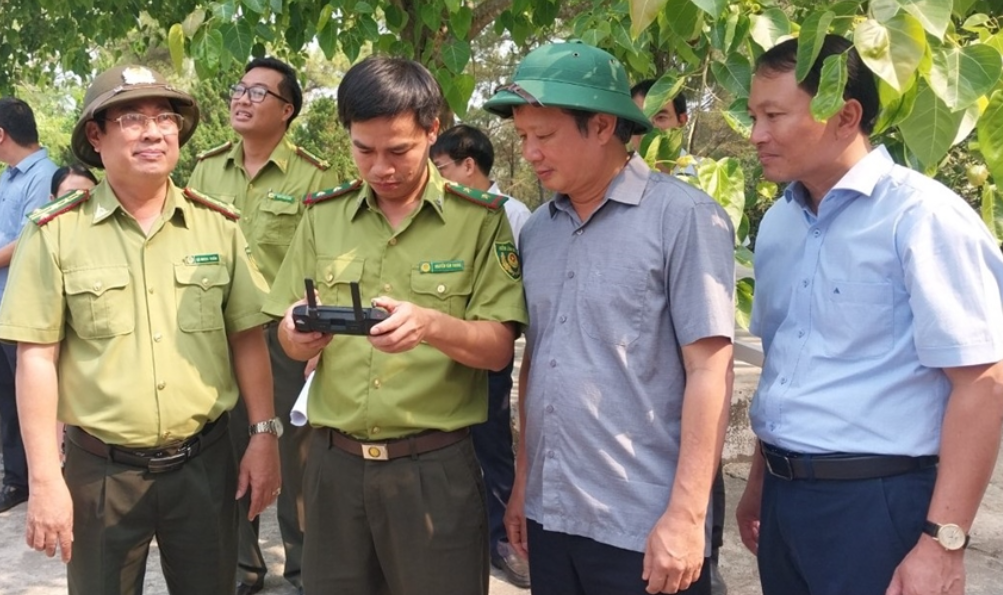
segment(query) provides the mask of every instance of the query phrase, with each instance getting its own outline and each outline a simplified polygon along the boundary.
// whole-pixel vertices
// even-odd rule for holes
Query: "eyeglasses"
[[[449,160],[439,163],[438,163],[433,160],[433,164],[437,169],[440,173],[450,166],[454,166],[459,165],[460,161],[458,160]]]
[[[150,122],[154,123],[159,131],[164,134],[177,134],[182,127],[184,122],[184,118],[181,114],[175,113],[161,113],[153,116],[149,116],[139,113],[127,113],[117,118],[106,118],[105,121],[117,122],[123,132],[137,134],[146,131]]]
[[[262,86],[247,86],[242,83],[238,83],[230,87],[231,95],[231,99],[240,99],[246,93],[248,94],[251,102],[256,103],[262,103],[268,94],[286,103],[292,103],[292,102]]]

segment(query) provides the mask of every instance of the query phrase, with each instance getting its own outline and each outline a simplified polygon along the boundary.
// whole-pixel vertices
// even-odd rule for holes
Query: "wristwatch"
[[[274,435],[277,437],[281,437],[283,433],[283,426],[280,418],[274,416],[274,418],[253,424],[248,427],[248,432],[250,436],[263,433],[269,433]]]
[[[924,532],[932,537],[946,550],[951,551],[956,551],[967,547],[970,540],[970,536],[966,534],[962,528],[956,524],[938,524],[927,520],[924,527]]]

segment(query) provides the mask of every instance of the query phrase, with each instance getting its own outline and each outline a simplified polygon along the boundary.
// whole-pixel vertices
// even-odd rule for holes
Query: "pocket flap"
[[[424,273],[419,270],[413,270],[411,280],[412,291],[417,294],[433,296],[443,299],[455,296],[469,295],[472,291],[473,281],[473,275],[467,271],[460,271],[434,274]]]
[[[208,289],[214,287],[228,285],[230,280],[229,274],[226,268],[220,264],[186,265],[175,265],[175,274],[176,280],[180,285],[195,286],[199,286],[204,289]]]
[[[355,281],[357,282],[361,281],[364,265],[364,259],[358,259],[350,257],[338,257],[336,258],[318,259],[317,264],[316,277],[315,282],[331,287],[338,283],[345,284]]]
[[[108,267],[71,271],[67,271],[64,275],[64,287],[67,295],[76,295],[84,293],[90,293],[96,296],[100,296],[110,289],[120,289],[128,286],[130,279],[129,269],[125,264],[120,266]]]

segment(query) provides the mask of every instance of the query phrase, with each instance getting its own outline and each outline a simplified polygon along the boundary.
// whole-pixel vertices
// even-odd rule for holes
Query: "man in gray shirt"
[[[529,556],[534,592],[600,595],[658,593],[710,594],[710,583],[704,560],[709,554],[708,507],[711,483],[720,456],[731,389],[734,233],[726,214],[710,197],[673,177],[652,171],[625,147],[632,134],[649,130],[650,123],[632,101],[623,66],[608,53],[581,43],[549,44],[530,53],[517,68],[513,83],[500,88],[484,108],[514,121],[525,155],[544,186],[558,194],[533,214],[521,233],[520,245],[530,322],[520,378],[520,416],[523,432],[517,455],[517,476],[505,518],[511,544]]]

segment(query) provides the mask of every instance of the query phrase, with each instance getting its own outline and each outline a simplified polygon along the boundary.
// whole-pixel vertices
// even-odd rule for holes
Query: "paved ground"
[[[746,420],[749,400],[758,377],[758,368],[739,363],[736,367],[736,386],[725,456],[728,462],[725,467],[728,508],[725,542],[721,556],[721,570],[729,586],[729,595],[761,595],[754,558],[741,545],[734,524],[734,507],[745,486],[751,449],[751,437]],[[61,561],[48,559],[24,546],[23,535],[26,507],[22,505],[0,516],[0,595],[54,595],[65,592],[65,571]],[[972,595],[999,595],[1003,590],[1003,457],[997,463],[992,482],[984,499],[973,532],[971,545],[966,555],[969,576],[967,594]],[[273,572],[267,577],[265,595],[291,595],[295,592],[281,578],[282,550],[274,512],[272,508],[264,514],[262,523],[263,549]],[[150,595],[163,595],[167,593],[159,569],[155,547],[150,560],[145,592]],[[503,581],[497,571],[491,579],[490,595],[515,595],[529,593]],[[77,543],[75,547],[87,547],[85,543]]]

